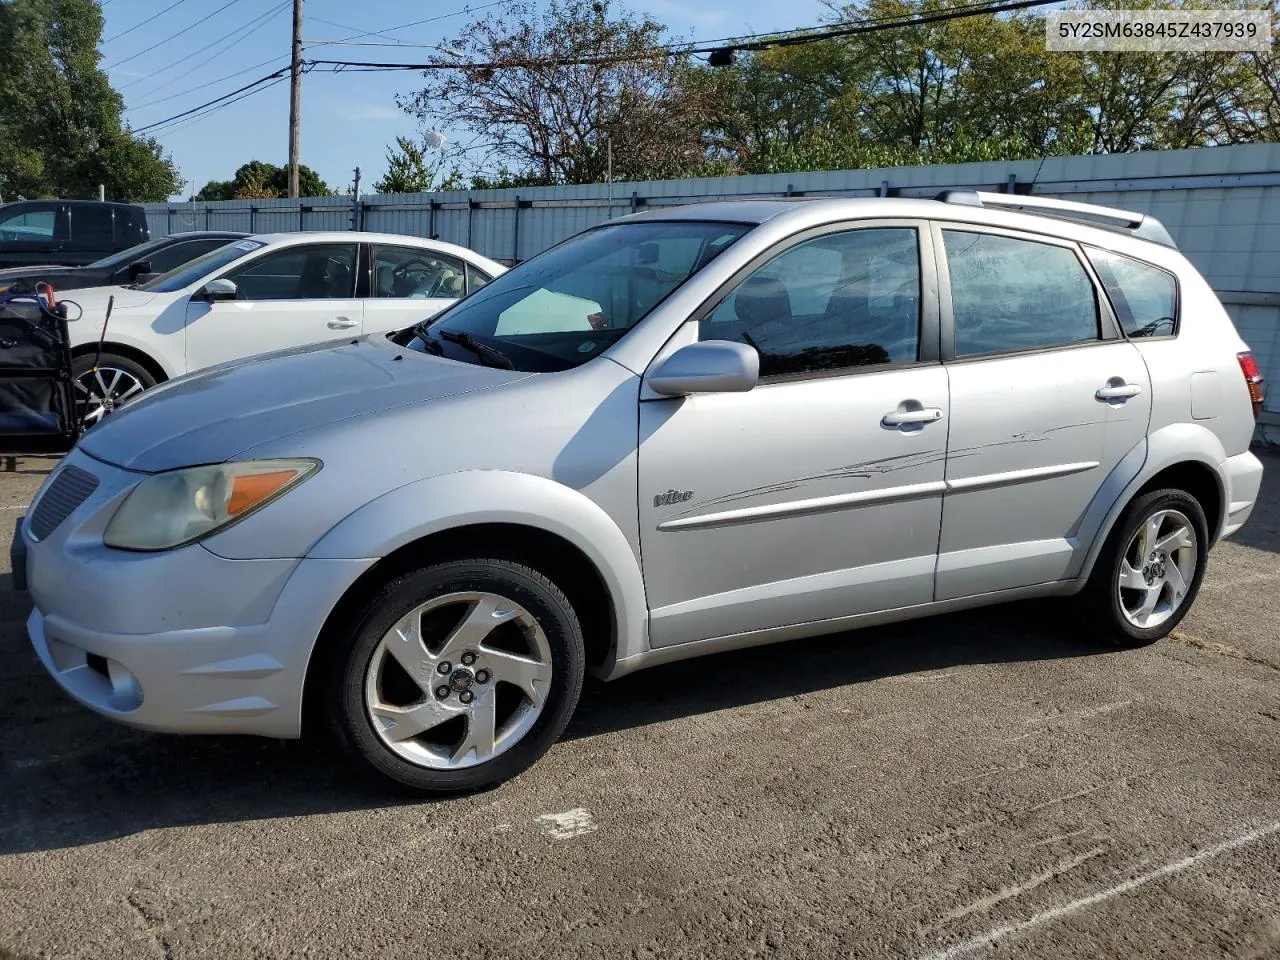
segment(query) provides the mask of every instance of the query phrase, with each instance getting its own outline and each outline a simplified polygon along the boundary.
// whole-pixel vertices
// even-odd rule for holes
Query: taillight
[[[1264,380],[1260,372],[1256,361],[1250,352],[1243,352],[1236,355],[1243,375],[1246,381],[1255,419],[1259,416],[1265,399]]]

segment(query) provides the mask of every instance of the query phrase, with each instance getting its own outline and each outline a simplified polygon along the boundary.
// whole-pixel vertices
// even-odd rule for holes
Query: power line
[[[275,62],[282,58],[278,56],[242,69],[233,73],[186,89],[167,96],[128,107],[129,111],[141,110],[154,105],[174,99],[242,75],[250,71]]]
[[[153,15],[146,20],[142,21],[127,29],[103,40],[102,44],[110,43],[152,22],[156,19],[185,2],[187,0],[176,0],[171,5]]]
[[[775,47],[802,45],[826,40],[891,29],[907,28],[934,23],[1049,5],[1062,0],[1014,0],[1010,2],[981,3],[921,16],[865,21],[829,28],[801,28],[816,32],[801,33],[796,31],[780,34],[761,35],[763,39],[747,38],[724,44],[670,45],[635,54],[521,61],[462,62],[440,61],[425,63],[405,64],[318,59],[308,61],[308,65],[333,67],[335,72],[351,69],[357,73],[378,70],[416,70],[497,69],[542,66],[592,65],[642,61],[664,56],[760,51]]]
[[[133,133],[140,133],[163,126],[175,120],[183,118],[234,97],[239,94],[253,89],[271,80],[287,75],[290,71],[290,67],[283,67],[252,82],[205,103],[159,121],[134,129]]]
[[[196,115],[171,123],[162,129],[153,132],[168,134],[190,127],[244,99],[269,89],[283,82],[287,77],[287,72],[264,85],[248,91],[226,102],[211,107]]]
[[[473,6],[469,5],[460,10],[399,25],[385,28],[379,31],[366,31],[349,36],[337,41],[326,41],[316,46],[342,43],[370,36],[380,36],[421,25],[442,20],[509,3],[512,0],[491,0],[491,2]]]
[[[206,16],[153,45],[138,52],[131,56],[118,61],[103,68],[105,70],[109,70],[129,62],[155,50],[211,19],[218,14],[241,1],[242,0],[229,0],[225,4]]]
[[[247,37],[250,33],[255,32],[257,28],[254,24],[264,25],[266,20],[289,4],[290,0],[283,0],[277,7],[239,27],[206,44],[203,49],[209,49],[247,30],[243,35]],[[188,66],[189,71],[208,62],[212,56],[193,65],[188,65],[189,59],[192,54],[189,53],[139,78],[119,86],[117,90],[124,90],[128,88],[155,78],[173,68],[179,66]],[[155,93],[158,87],[149,93]],[[225,46],[219,53],[225,51]]]
[[[308,17],[311,21],[325,24],[347,31],[359,30],[360,28],[338,22],[321,17],[312,15]],[[394,40],[395,38],[390,35],[389,31],[371,31],[368,35],[385,37]]]

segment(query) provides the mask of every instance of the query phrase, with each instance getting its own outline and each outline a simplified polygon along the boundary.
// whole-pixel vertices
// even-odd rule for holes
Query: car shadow
[[[322,742],[151,734],[115,725],[70,702],[44,673],[29,650],[6,640],[8,665],[0,675],[0,783],[0,855],[65,848],[105,841],[157,828],[290,817],[438,801],[398,795],[340,761]],[[577,739],[735,707],[930,670],[973,664],[1070,658],[1094,655],[1105,649],[1063,627],[1047,627],[1044,606],[1023,604],[721,654],[657,667],[608,683],[590,682],[564,738]],[[519,781],[497,789],[520,790]]]

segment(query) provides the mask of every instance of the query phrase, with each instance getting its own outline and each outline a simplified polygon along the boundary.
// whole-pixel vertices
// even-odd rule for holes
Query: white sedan
[[[69,324],[78,397],[89,424],[157,382],[226,361],[315,342],[403,328],[428,318],[507,269],[461,246],[416,237],[345,232],[310,232],[260,235],[232,242],[140,286],[91,288],[73,291],[67,298],[80,306],[79,319]],[[109,297],[115,297],[111,314],[103,332]]]

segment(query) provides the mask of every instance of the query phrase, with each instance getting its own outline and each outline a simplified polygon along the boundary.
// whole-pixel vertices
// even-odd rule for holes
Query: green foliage
[[[101,183],[109,199],[127,201],[161,201],[173,194],[181,184],[176,167],[155,139],[134,134],[121,122],[122,101],[99,66],[98,50],[103,21],[98,5],[90,0],[14,0],[0,4],[0,194],[6,200],[22,197],[96,198]]]
[[[280,167],[257,160],[252,160],[237,169],[232,180],[222,181],[209,181],[192,199],[199,201],[279,198],[288,197],[288,166]],[[304,164],[299,164],[299,193],[301,197],[333,196],[334,192],[313,170]]]
[[[397,137],[396,146],[387,150],[388,169],[381,179],[374,182],[373,189],[378,193],[413,193],[437,190],[457,190],[463,187],[462,175],[455,166],[446,172],[445,167],[447,160],[445,153],[430,146],[425,139],[418,143],[407,137]]]

